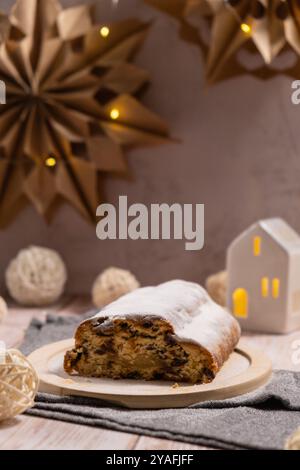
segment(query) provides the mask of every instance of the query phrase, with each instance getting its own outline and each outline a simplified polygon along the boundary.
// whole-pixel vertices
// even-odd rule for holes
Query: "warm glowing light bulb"
[[[240,27],[242,31],[246,34],[250,34],[251,32],[251,26],[245,23],[242,23]]]
[[[111,119],[116,120],[120,117],[120,111],[116,108],[115,108],[111,110],[110,115]]]
[[[106,26],[103,26],[100,30],[100,34],[103,38],[107,38],[108,37],[110,33],[110,29]]]
[[[48,157],[45,162],[45,164],[47,167],[51,167],[52,168],[56,166],[57,162],[55,158],[53,157]]]

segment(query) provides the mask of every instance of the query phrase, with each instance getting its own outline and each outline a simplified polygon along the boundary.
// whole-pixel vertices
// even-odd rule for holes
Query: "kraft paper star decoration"
[[[280,66],[280,72],[295,77],[299,77],[300,71],[300,0],[144,0],[149,4],[154,6],[170,14],[178,19],[181,25],[181,34],[183,38],[198,45],[204,53],[206,60],[206,79],[210,83],[244,73],[252,73],[261,78],[268,78],[279,72],[273,65],[274,59],[284,50],[290,48],[294,53],[293,65]],[[207,21],[210,25],[210,39],[206,40],[204,31]],[[246,59],[242,61],[238,53],[242,48],[247,52]],[[257,61],[254,56],[257,52],[261,58],[256,66]],[[248,60],[250,67],[246,67]]]
[[[8,18],[9,29],[0,46],[0,79],[5,82],[7,91],[6,104],[0,107],[0,223],[2,227],[9,224],[26,203],[32,203],[41,215],[49,219],[59,202],[66,201],[79,211],[82,216],[91,221],[95,219],[96,208],[100,201],[102,175],[109,173],[126,174],[128,170],[123,150],[129,147],[165,143],[168,139],[168,127],[162,120],[140,103],[137,96],[149,81],[148,74],[130,61],[145,39],[149,25],[135,19],[131,19],[112,24],[94,24],[92,6],[81,5],[63,10],[58,0],[17,0]]]

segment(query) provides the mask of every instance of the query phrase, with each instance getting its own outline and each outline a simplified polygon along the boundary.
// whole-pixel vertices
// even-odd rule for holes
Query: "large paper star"
[[[142,43],[147,33],[148,25],[136,20],[129,20],[109,25],[97,25],[93,23],[91,6],[82,5],[63,10],[58,0],[18,0],[9,16],[9,30],[0,47],[0,79],[6,83],[7,93],[7,104],[0,107],[0,226],[6,226],[27,201],[31,202],[42,216],[48,218],[61,200],[69,202],[87,219],[94,220],[96,207],[101,201],[99,194],[101,188],[99,175],[109,172],[123,173],[128,170],[122,149],[129,146],[163,143],[167,140],[168,130],[164,122],[140,103],[136,95],[149,80],[147,72],[128,62]]]
[[[290,47],[295,53],[295,63],[279,70],[297,78],[300,72],[299,56],[300,52],[300,0],[144,0],[148,3],[176,17],[181,22],[181,34],[185,39],[198,44],[206,56],[206,77],[208,82],[213,82],[246,72],[251,72],[262,78],[267,78],[279,72],[270,66],[276,57],[282,52],[285,47]],[[249,68],[239,58],[237,53],[242,48],[246,49],[249,54],[248,59],[251,63]],[[203,35],[205,19],[209,21],[211,28],[210,38],[208,44]],[[262,59],[257,66],[253,65],[253,52],[259,53]]]

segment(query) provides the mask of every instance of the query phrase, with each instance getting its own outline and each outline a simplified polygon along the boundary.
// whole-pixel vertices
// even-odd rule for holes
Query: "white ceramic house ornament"
[[[253,225],[234,240],[228,248],[227,257],[228,283],[227,306],[238,320],[244,330],[278,333],[286,333],[300,328],[300,237],[284,220],[276,218],[259,221]]]

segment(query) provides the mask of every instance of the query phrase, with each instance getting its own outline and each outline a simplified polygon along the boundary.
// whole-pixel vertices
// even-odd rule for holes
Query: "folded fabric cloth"
[[[280,370],[274,372],[269,383],[253,392],[222,401],[210,401],[182,409],[140,410],[130,410],[110,405],[100,400],[80,397],[62,397],[41,393],[37,395],[35,408],[28,410],[27,414],[76,423],[152,436],[226,449],[267,449],[271,450],[282,449],[287,438],[300,424],[300,373]],[[78,318],[66,318],[49,315],[45,324],[34,319],[26,333],[24,342],[21,349],[26,354],[48,343],[72,337],[78,324]],[[94,312],[90,312],[85,316],[89,317]]]

